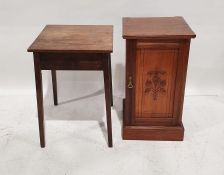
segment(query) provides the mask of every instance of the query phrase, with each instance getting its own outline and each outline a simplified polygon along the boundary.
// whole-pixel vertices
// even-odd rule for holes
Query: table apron
[[[40,66],[42,70],[103,70],[104,66],[104,63],[105,59],[108,59],[108,56],[105,54],[61,54],[41,54],[40,57]]]

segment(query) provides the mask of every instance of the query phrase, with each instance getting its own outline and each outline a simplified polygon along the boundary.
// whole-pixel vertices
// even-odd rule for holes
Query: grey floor
[[[39,142],[35,95],[22,95],[0,96],[0,175],[72,175],[94,175],[116,174],[123,175],[181,175],[212,175],[224,175],[224,97],[214,96],[186,96],[185,101],[183,119],[185,130],[185,138],[183,142],[153,141],[125,141],[121,139],[122,98],[114,97],[115,105],[112,109],[113,132],[114,148],[107,148],[105,120],[104,99],[103,90],[96,89],[96,91],[78,95],[74,98],[71,94],[63,94],[63,97],[59,95],[60,104],[56,107],[53,106],[52,95],[46,94],[45,99],[46,137],[46,148],[40,149]]]

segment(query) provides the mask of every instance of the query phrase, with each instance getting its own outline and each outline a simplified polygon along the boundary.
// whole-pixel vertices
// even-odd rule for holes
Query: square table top
[[[109,25],[46,25],[43,30],[36,39],[31,45],[28,49],[28,52],[50,52],[71,53],[111,53],[113,50],[113,26]]]
[[[168,39],[166,38],[175,39],[186,39],[195,38],[196,36],[194,32],[191,29],[186,22],[183,17],[139,17],[141,18],[133,17],[126,17],[124,18],[123,19],[123,38],[128,39],[149,38],[161,38]]]

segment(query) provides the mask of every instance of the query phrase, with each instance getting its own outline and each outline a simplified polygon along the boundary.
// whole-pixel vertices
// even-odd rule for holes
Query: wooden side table
[[[123,139],[152,140],[183,140],[184,134],[184,128],[182,122],[182,114],[187,68],[190,45],[191,39],[197,37],[182,17],[145,17],[143,18],[123,18],[123,37],[126,41],[126,98],[124,102],[123,133]]]
[[[112,90],[111,60],[111,54],[113,50],[113,26],[105,25],[47,25],[40,34],[37,38],[28,49],[28,52],[33,52],[34,58],[34,62],[36,86],[36,91],[38,114],[40,141],[41,147],[45,147],[45,140],[44,117],[43,99],[42,80],[41,70],[51,70],[52,75],[54,102],[55,106],[58,104],[57,93],[56,70],[90,70],[103,71],[104,77],[105,96],[106,104],[107,125],[108,135],[108,146],[112,148],[112,135],[111,112],[111,106],[113,105]]]

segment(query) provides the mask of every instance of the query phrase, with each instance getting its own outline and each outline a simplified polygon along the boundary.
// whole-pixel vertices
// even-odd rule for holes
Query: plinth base
[[[170,141],[182,141],[184,137],[184,128],[182,123],[180,126],[124,126],[123,124],[122,133],[122,138],[125,140],[151,140]],[[125,107],[124,102],[123,105],[123,110],[125,111]],[[123,115],[125,115],[125,112],[124,113],[123,111]]]

